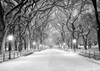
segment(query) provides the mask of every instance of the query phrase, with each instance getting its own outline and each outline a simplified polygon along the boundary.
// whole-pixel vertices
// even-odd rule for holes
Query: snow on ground
[[[35,52],[34,54],[27,56],[20,57],[20,58],[5,62],[1,63],[0,66],[0,71],[100,71],[100,63],[99,61],[91,60],[91,59],[80,56],[76,53],[72,52],[67,52],[62,50],[54,49],[49,49],[39,52]]]

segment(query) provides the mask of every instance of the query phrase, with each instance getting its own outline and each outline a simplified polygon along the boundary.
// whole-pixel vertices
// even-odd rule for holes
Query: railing
[[[98,60],[100,60],[100,52],[91,51],[85,50],[81,50],[79,54],[85,57],[92,58]]]
[[[21,52],[13,52],[10,54],[11,58],[9,58],[9,53],[0,54],[0,63],[6,61],[13,59],[15,59],[22,56],[26,56],[33,53],[32,51],[23,51]]]

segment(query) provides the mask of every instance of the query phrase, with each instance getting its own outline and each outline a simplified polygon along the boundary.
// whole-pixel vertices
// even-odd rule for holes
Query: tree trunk
[[[76,49],[78,49],[78,39],[75,40],[77,40],[76,45]]]
[[[86,51],[87,49],[87,40],[85,38],[84,43],[84,47]]]
[[[62,41],[64,42],[65,41],[64,38],[64,33],[61,33]]]
[[[4,16],[4,11],[1,4],[1,0],[0,2],[0,53],[4,52],[3,51],[3,47],[2,47],[4,36],[5,32],[4,34],[5,27],[5,23],[3,18]]]
[[[26,41],[24,37],[24,48],[26,51]]]
[[[88,48],[91,49],[91,42],[89,40],[88,44]]]
[[[43,36],[41,32],[40,33],[40,44],[42,44],[42,40]]]
[[[17,45],[17,40],[15,40],[15,50],[18,50]]]
[[[100,52],[100,29],[98,29],[97,32],[98,40],[98,44],[99,50]]]
[[[18,49],[21,53],[22,49],[22,39],[21,32],[21,28],[19,24],[19,44]]]
[[[4,33],[2,32],[0,32],[0,53],[3,53],[4,50],[2,46],[4,37]]]
[[[68,38],[67,43],[69,49],[70,46],[70,40]]]
[[[99,52],[100,50],[100,26],[99,19],[98,15],[99,17],[97,7],[97,2],[96,1],[98,0],[91,0],[93,4],[95,10],[95,14],[98,27],[97,26],[97,30],[98,42]]]
[[[87,41],[85,37],[84,36],[83,34],[82,38],[83,36],[83,41],[85,50],[87,50]]]
[[[28,33],[28,50],[30,50],[31,44],[30,46],[31,42],[30,37],[30,33]]]

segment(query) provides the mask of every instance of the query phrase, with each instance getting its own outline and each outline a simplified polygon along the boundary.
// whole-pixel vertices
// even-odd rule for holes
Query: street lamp
[[[42,44],[40,44],[39,47],[42,47]]]
[[[33,42],[33,45],[36,45],[36,42]]]
[[[66,43],[63,43],[63,47],[65,50]]]
[[[75,51],[77,41],[78,40],[74,39],[73,39],[72,43],[73,41],[74,51]]]
[[[31,44],[33,44],[33,50],[37,49],[36,48],[36,42],[35,41]]]
[[[64,47],[66,44],[67,43],[63,43]]]
[[[9,42],[9,59],[11,59],[11,40],[12,42],[14,38],[13,35],[9,35],[7,38],[7,39]]]
[[[75,39],[73,39],[73,44],[76,44],[77,42],[77,40]]]

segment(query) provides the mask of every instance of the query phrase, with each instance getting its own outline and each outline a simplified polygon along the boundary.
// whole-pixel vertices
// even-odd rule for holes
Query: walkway
[[[62,50],[54,49],[49,49],[39,52],[35,52],[35,53],[28,56],[24,56],[20,58],[5,62],[1,63],[0,66],[0,71],[100,71],[100,63],[96,61],[92,60],[91,59],[80,56],[76,53],[70,52],[66,52]]]

